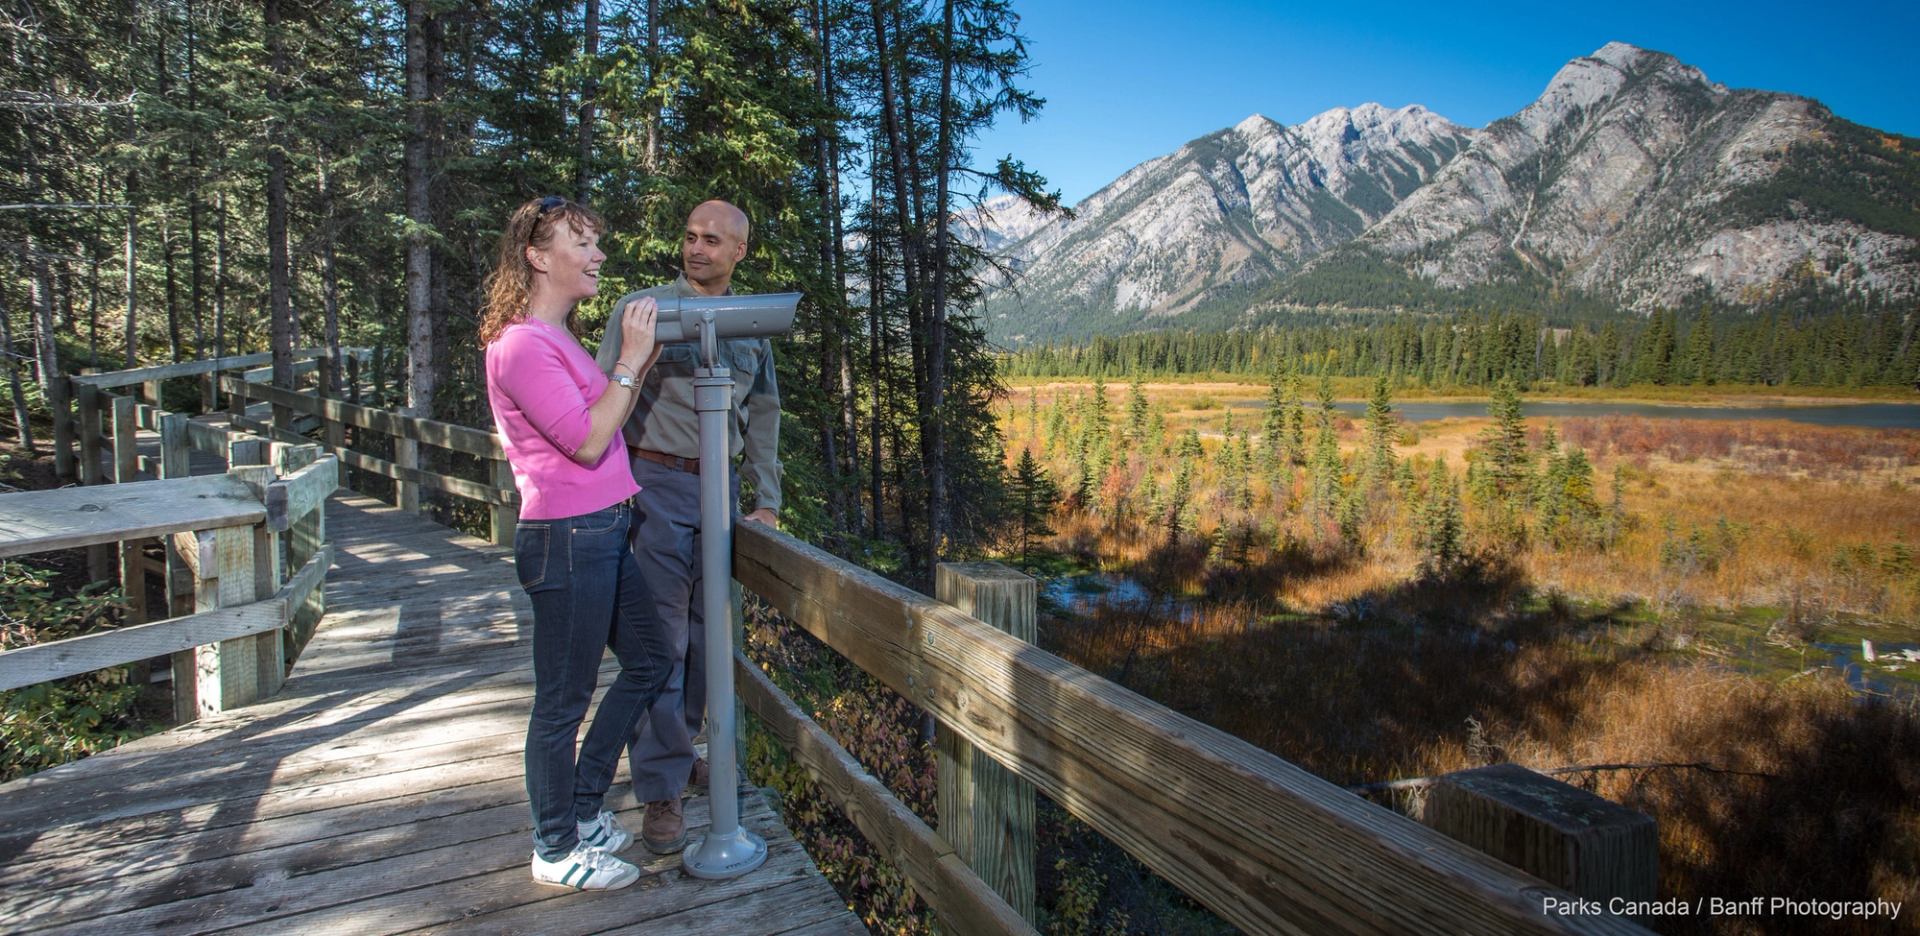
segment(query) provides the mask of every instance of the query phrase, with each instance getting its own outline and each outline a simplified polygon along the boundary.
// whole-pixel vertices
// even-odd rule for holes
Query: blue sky
[[[1069,203],[1077,202],[1134,165],[1257,112],[1291,125],[1332,107],[1374,101],[1394,107],[1417,102],[1458,123],[1479,126],[1517,111],[1535,98],[1563,63],[1615,39],[1673,54],[1726,86],[1783,91],[1817,98],[1847,120],[1920,137],[1920,3],[1640,2],[1489,4],[1476,7],[1426,2],[1271,3],[1188,0],[1173,3],[1138,0],[1012,0],[1031,44],[1027,87],[1049,100],[1040,117],[1024,126],[1009,118],[975,142],[975,161],[984,167],[1009,151],[1049,178]]]

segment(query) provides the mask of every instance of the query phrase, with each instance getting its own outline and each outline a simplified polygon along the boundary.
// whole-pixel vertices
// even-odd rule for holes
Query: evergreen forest
[[[277,383],[289,379],[294,347],[375,347],[398,363],[407,414],[487,427],[476,331],[479,290],[500,223],[523,200],[556,193],[591,204],[609,221],[602,295],[581,310],[590,347],[617,296],[676,276],[682,219],[705,198],[730,199],[752,219],[753,243],[733,282],[742,291],[797,290],[807,295],[794,333],[776,347],[787,415],[788,529],[916,580],[941,556],[977,543],[998,508],[1002,450],[984,404],[997,393],[995,364],[968,309],[982,257],[952,235],[947,220],[982,196],[1011,192],[1055,208],[1043,180],[1011,156],[978,170],[969,142],[993,121],[1030,118],[1043,102],[1021,85],[1027,57],[1016,14],[1004,0],[501,0],[46,1],[15,6],[0,31],[0,138],[10,155],[0,170],[1,318],[18,442],[34,451],[33,417],[64,389],[46,377],[272,349]]]
[[[1865,311],[1817,315],[1654,312],[1650,315],[1554,328],[1543,316],[1515,313],[1459,313],[1427,316],[1312,313],[1262,328],[1212,332],[1160,331],[1039,344],[1004,354],[1005,373],[1015,377],[1169,376],[1187,373],[1264,377],[1276,371],[1329,377],[1391,377],[1399,386],[1487,388],[1508,379],[1524,387],[1550,383],[1563,387],[1692,386],[1725,385],[1794,388],[1876,387],[1913,388],[1920,384],[1920,341],[1916,341],[1916,317],[1909,311],[1882,305]]]

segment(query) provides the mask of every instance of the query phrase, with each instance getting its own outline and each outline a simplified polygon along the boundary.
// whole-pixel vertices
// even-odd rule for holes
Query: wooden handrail
[[[251,525],[266,521],[266,507],[245,483],[227,474],[178,479],[0,494],[0,558],[53,550],[147,538],[185,530],[204,530]]]
[[[321,587],[333,556],[324,534],[324,502],[339,483],[339,460],[317,456],[317,445],[273,446],[252,434],[206,425],[100,388],[164,379],[165,366],[94,376],[99,382],[78,384],[85,487],[0,495],[0,557],[64,548],[89,547],[89,567],[96,580],[107,577],[113,552],[117,552],[128,627],[0,653],[0,683],[12,688],[172,653],[176,717],[184,720],[255,701],[276,692],[285,674],[277,659],[289,667],[324,609]],[[156,538],[166,546],[167,591],[172,618],[147,624],[144,541]],[[187,478],[189,448],[226,456],[230,467],[226,474]],[[139,455],[134,434],[143,427],[161,432],[161,455],[157,459]],[[203,372],[248,363],[243,357],[186,364]],[[287,554],[300,568],[282,584],[281,536],[289,537]],[[114,468],[110,475],[100,470],[101,442],[108,442]],[[162,480],[135,481],[137,470],[159,473]],[[103,432],[102,414],[111,414],[111,433]]]
[[[0,652],[0,691],[8,690],[193,649],[200,646],[281,630],[293,620],[293,613],[323,581],[325,572],[332,562],[333,549],[328,545],[270,599]]]
[[[817,776],[865,837],[882,848],[902,868],[917,892],[954,932],[968,934],[1033,934],[1034,928],[961,860],[951,845],[896,798],[744,656],[735,653],[736,689],[744,706],[755,714],[789,753]]]
[[[180,377],[255,367],[272,361],[271,351],[251,354],[189,361],[71,377],[71,383],[109,389]],[[326,348],[306,348],[297,350],[292,355],[297,361],[330,356]],[[343,353],[365,359],[371,354],[365,348],[343,349]]]
[[[742,523],[735,530],[735,577],[805,629],[957,732],[1215,912],[1249,932],[1310,933],[1446,932],[1497,933],[1644,933],[1635,923],[1615,917],[1547,915],[1542,899],[1571,896],[1396,814],[1367,802],[1259,748],[1177,713],[918,593],[763,526]]]
[[[409,439],[437,447],[490,459],[504,458],[504,452],[493,433],[447,422],[403,415],[389,411],[272,386],[245,382],[232,377],[222,377],[222,390],[251,400],[265,402],[398,438]]]

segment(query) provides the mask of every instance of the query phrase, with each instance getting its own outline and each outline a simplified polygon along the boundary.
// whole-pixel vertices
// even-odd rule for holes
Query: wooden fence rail
[[[735,577],[809,632],[888,685],[1205,905],[1247,932],[1307,934],[1405,932],[1512,933],[1642,933],[1632,921],[1608,916],[1563,916],[1545,913],[1543,899],[1570,895],[1320,779],[1264,750],[1171,711],[941,603],[770,529],[742,523],[735,533]]]
[[[0,652],[0,691],[171,654],[174,659],[175,714],[183,721],[253,702],[277,692],[287,664],[282,637],[322,586],[333,552],[323,542],[310,551],[296,571],[283,579],[277,536],[312,521],[337,479],[337,462],[328,457],[284,476],[265,466],[240,466],[222,474],[0,495],[0,558],[70,548],[132,543],[163,536],[180,560],[187,612],[165,620]]]
[[[397,506],[418,509],[417,490],[422,488],[477,502],[489,511],[489,539],[498,545],[510,542],[517,521],[520,498],[498,438],[491,432],[436,420],[402,415],[385,410],[258,383],[251,383],[231,376],[221,378],[221,389],[237,400],[261,402],[317,418],[322,435],[321,445],[348,467],[394,480],[398,486]],[[419,466],[419,445],[482,459],[488,465],[486,483],[423,469]],[[341,441],[346,427],[390,437],[395,441],[395,459],[384,459],[353,448]],[[245,427],[285,441],[309,442],[313,440],[242,417],[236,421]]]

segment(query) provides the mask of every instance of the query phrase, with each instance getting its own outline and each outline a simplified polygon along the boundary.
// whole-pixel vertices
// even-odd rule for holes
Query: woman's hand
[[[640,378],[651,367],[659,352],[656,337],[658,306],[653,297],[641,297],[621,309],[621,350],[616,366],[624,366],[633,377]]]

